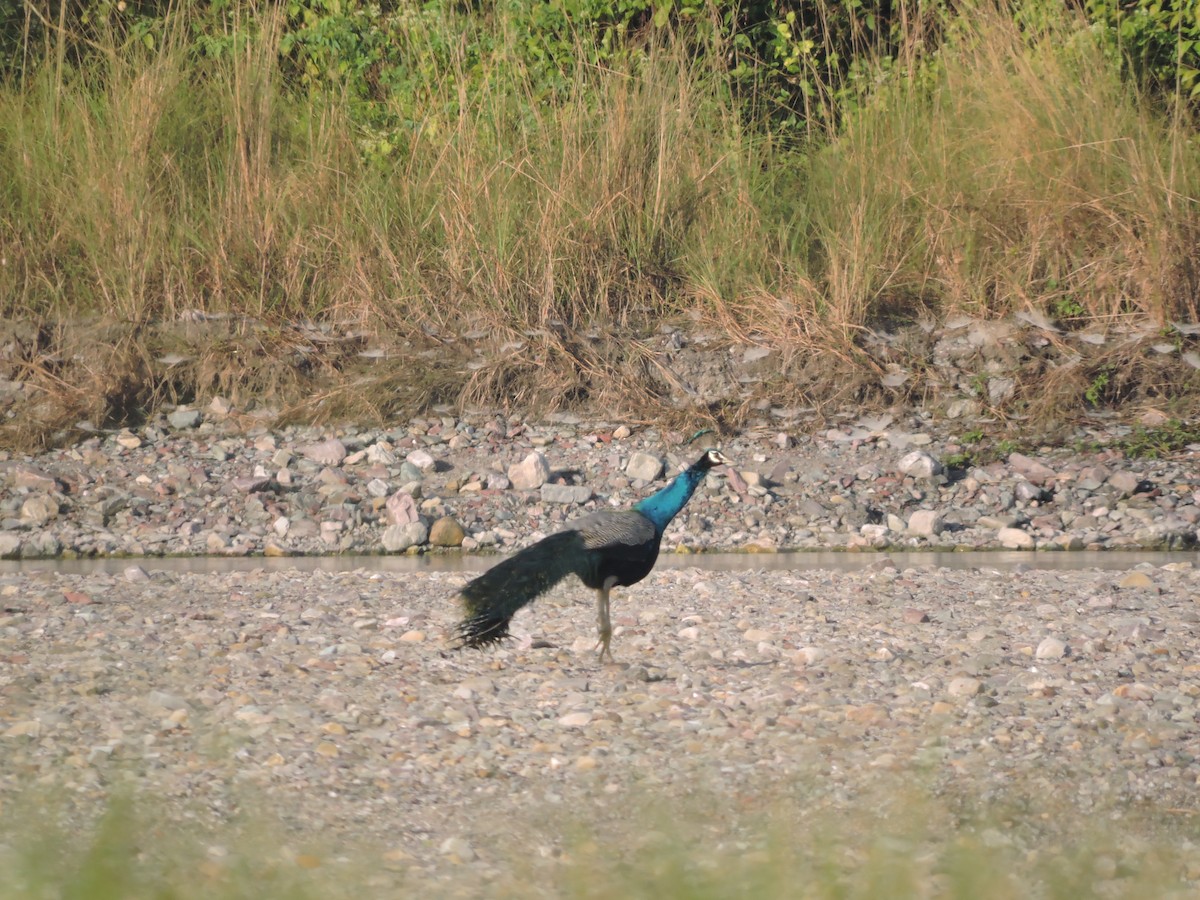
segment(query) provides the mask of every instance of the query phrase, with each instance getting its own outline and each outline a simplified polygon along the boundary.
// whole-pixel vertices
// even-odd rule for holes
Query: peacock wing
[[[634,510],[602,510],[580,519],[572,524],[582,537],[584,550],[600,553],[609,558],[619,558],[625,554],[641,555],[656,542],[658,536],[652,521]]]

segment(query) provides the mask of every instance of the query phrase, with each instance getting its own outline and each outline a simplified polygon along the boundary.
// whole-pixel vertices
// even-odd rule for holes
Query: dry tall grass
[[[484,366],[464,369],[457,388],[462,399],[530,406],[567,398],[652,403],[654,354],[644,339],[664,320],[687,314],[739,340],[825,355],[824,379],[867,364],[855,344],[864,327],[956,313],[999,317],[1030,307],[1075,323],[1141,317],[1158,323],[1197,317],[1200,173],[1194,130],[1144,106],[1070,16],[1020,25],[1007,10],[986,4],[961,19],[935,54],[920,48],[921,28],[869,101],[848,116],[841,133],[797,147],[746,123],[725,76],[679,47],[661,46],[622,70],[578,68],[561,98],[546,98],[519,68],[498,70],[475,95],[462,95],[453,72],[429,86],[423,114],[384,152],[352,126],[348,99],[322,94],[305,99],[286,89],[278,70],[279,13],[244,3],[230,22],[222,54],[199,62],[182,19],[156,51],[101,46],[85,72],[48,64],[33,83],[0,89],[0,315],[41,321],[95,317],[141,326],[177,320],[193,312],[251,317],[251,328],[316,320],[394,341],[467,332],[492,336]]]

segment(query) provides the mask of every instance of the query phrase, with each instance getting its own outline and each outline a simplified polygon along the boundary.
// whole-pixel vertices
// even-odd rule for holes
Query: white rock
[[[521,490],[533,490],[542,486],[548,479],[551,473],[549,465],[544,455],[535,451],[529,454],[523,461],[510,467],[506,474],[514,489]]]
[[[907,454],[898,461],[897,470],[904,475],[916,478],[930,478],[941,474],[943,470],[942,464],[925,451],[916,450]]]
[[[933,536],[941,533],[944,529],[944,519],[940,512],[933,510],[917,510],[910,516],[907,528],[910,533],[918,535]]]
[[[341,441],[335,438],[320,442],[306,445],[298,448],[298,452],[306,458],[321,465],[330,466],[339,466],[347,455],[347,449]]]
[[[997,538],[1001,545],[1009,549],[1032,549],[1035,545],[1034,537],[1021,529],[1012,527],[1000,528],[997,534]]]
[[[1036,649],[1035,653],[1036,659],[1058,659],[1066,655],[1068,649],[1065,642],[1057,638],[1051,637],[1047,637],[1041,641]]]
[[[423,449],[416,449],[408,454],[405,461],[411,464],[422,471],[426,471],[435,467],[435,459],[429,452]]]
[[[389,552],[400,552],[406,550],[410,547],[424,544],[428,537],[428,528],[423,521],[409,522],[411,523],[391,525],[383,531],[380,540],[385,550]]]
[[[643,452],[635,452],[630,457],[625,469],[626,474],[631,478],[647,481],[653,481],[661,475],[663,470],[663,462],[659,457]]]

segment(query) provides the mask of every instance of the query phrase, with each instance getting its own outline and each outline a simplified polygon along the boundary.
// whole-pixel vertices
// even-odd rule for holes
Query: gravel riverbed
[[[15,809],[30,790],[59,791],[83,813],[126,786],[184,817],[220,824],[253,807],[277,823],[295,851],[316,863],[368,847],[374,887],[516,883],[563,864],[570,822],[619,822],[633,808],[697,796],[784,800],[796,814],[853,807],[875,782],[919,783],[931,792],[1052,797],[1084,817],[1149,806],[1167,816],[1192,816],[1199,783],[1200,575],[1189,560],[1119,571],[898,567],[884,554],[863,554],[857,570],[710,572],[691,567],[660,569],[613,599],[615,666],[596,662],[593,596],[572,580],[516,617],[513,641],[485,652],[448,652],[463,573],[255,569],[176,573],[139,558],[116,573],[62,574],[51,563],[0,575],[0,809]],[[389,432],[239,429],[206,415],[93,438],[73,447],[4,462],[0,533],[7,557],[175,553],[415,552],[433,543],[510,551],[597,505],[632,503],[696,454],[673,435],[565,420],[535,426],[496,419],[427,418]],[[712,477],[668,531],[663,550],[1192,547],[1200,515],[1194,448],[1168,461],[1129,461],[1117,454],[1032,451],[954,473],[939,462],[957,445],[914,421],[853,421],[808,435],[767,426],[723,442],[738,471]],[[1180,877],[1194,887],[1200,875],[1200,848]],[[1003,841],[1038,841],[1014,829]]]
[[[656,572],[614,602],[616,665],[596,662],[593,599],[578,585],[561,587],[516,618],[513,642],[488,652],[445,652],[462,574],[350,572],[158,573],[149,563],[116,575],[11,574],[0,578],[0,800],[12,808],[29,787],[62,791],[82,810],[126,786],[182,818],[220,823],[251,805],[277,822],[293,847],[330,859],[348,848],[370,848],[375,886],[494,884],[560,865],[572,822],[617,821],[647,803],[682,802],[700,792],[724,799],[768,796],[799,814],[853,806],[874,780],[918,781],[935,793],[965,791],[982,802],[1018,791],[1058,801],[1082,820],[1147,805],[1167,816],[1193,814],[1198,785],[1200,573],[1188,562],[1116,571],[898,569],[886,558],[864,556],[860,572]]]

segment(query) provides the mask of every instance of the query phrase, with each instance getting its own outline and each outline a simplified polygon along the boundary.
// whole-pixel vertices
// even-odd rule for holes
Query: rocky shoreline
[[[216,402],[204,410],[179,408],[138,429],[97,434],[76,445],[31,456],[8,454],[0,462],[0,558],[196,555],[415,553],[438,549],[510,552],[599,506],[627,506],[656,489],[717,436],[705,433],[689,444],[688,436],[616,423],[583,422],[569,413],[536,423],[494,416],[428,416],[391,429],[269,428],[231,415],[227,404]],[[1189,548],[1196,544],[1200,520],[1200,445],[1191,445],[1169,459],[1127,459],[1117,450],[1078,452],[1057,448],[1026,448],[984,464],[970,464],[970,445],[918,413],[859,417],[817,427],[765,421],[721,442],[736,469],[713,475],[665,535],[664,550],[769,552],[794,549],[1034,549]],[[1076,440],[1096,446],[1121,433],[1120,425],[1108,431],[1079,428]]]
[[[714,802],[783,813],[798,828],[820,828],[900,781],[944,802],[992,803],[1017,795],[1105,817],[1140,806],[1190,810],[1200,778],[1198,573],[1191,560],[1105,572],[897,566],[885,553],[863,555],[855,571],[707,571],[664,566],[614,600],[616,666],[596,663],[592,598],[568,582],[515,618],[513,641],[484,653],[448,653],[462,572],[298,571],[266,566],[187,573],[155,567],[156,554],[262,555],[513,551],[597,505],[628,505],[653,490],[711,439],[561,417],[535,424],[489,416],[431,416],[391,430],[272,428],[236,421],[219,407],[174,412],[137,430],[96,435],[73,447],[1,461],[0,546],[8,558],[142,556],[113,572],[71,573],[40,567],[0,573],[0,802],[8,809],[37,789],[65,792],[78,825],[126,787],[168,812],[221,829],[252,805],[284,831],[275,854],[306,869],[333,866],[338,853],[366,855],[375,894],[401,886],[474,895],[505,884],[553,897],[574,850],[564,836],[584,824],[625,842],[629,808],[685,809],[700,790]],[[1128,460],[1119,453],[1029,449],[986,464],[952,468],[964,445],[916,414],[801,427],[769,422],[721,442],[735,469],[711,477],[665,535],[666,552],[718,550],[1194,547],[1200,516],[1195,445],[1166,460]],[[992,837],[1024,860],[1053,845],[1055,824],[1036,815]],[[1142,838],[1132,833],[1096,879],[1117,889],[1123,872],[1141,864]],[[1200,855],[1184,840],[1177,884],[1200,883]]]

